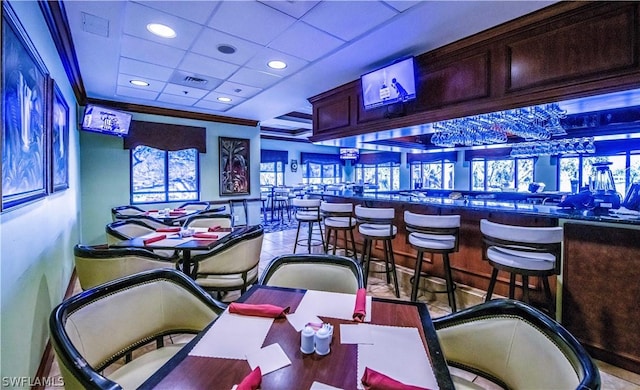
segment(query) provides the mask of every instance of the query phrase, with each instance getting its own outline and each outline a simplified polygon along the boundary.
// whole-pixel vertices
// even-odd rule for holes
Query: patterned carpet
[[[261,221],[265,233],[295,229],[297,229],[298,223],[294,217],[290,220],[285,217],[284,221],[277,220],[271,221]]]

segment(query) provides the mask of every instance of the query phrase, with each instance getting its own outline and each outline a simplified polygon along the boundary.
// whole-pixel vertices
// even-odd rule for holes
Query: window
[[[302,167],[303,179],[303,183],[308,184],[330,184],[339,183],[341,180],[342,168],[340,164],[332,163],[322,164],[324,163],[305,162]]]
[[[279,161],[277,162],[269,162],[260,164],[260,184],[262,187],[271,186],[279,186],[284,185],[284,164]]]
[[[588,187],[595,172],[593,168],[593,163],[606,161],[611,162],[610,168],[614,181],[617,192],[624,196],[631,183],[640,181],[640,154],[627,153],[619,154],[592,156],[560,157],[558,165],[558,187],[560,191],[569,192],[576,192],[581,188]]]
[[[355,168],[355,181],[358,182],[373,184],[378,186],[378,190],[383,191],[396,190],[400,190],[400,165],[393,163],[381,163],[379,164],[357,164]]]
[[[416,161],[411,163],[411,182],[415,188],[417,183],[421,183],[421,188],[440,189],[454,189],[454,163],[448,161],[442,160],[443,161],[425,162]]]
[[[527,191],[530,183],[533,182],[534,174],[534,158],[514,159],[473,159],[471,162],[471,178],[472,190],[477,191],[501,191],[505,189],[510,189],[520,191]]]
[[[147,146],[141,145],[131,149],[131,204],[143,203],[199,200],[199,152],[194,148],[175,151],[166,151]]]

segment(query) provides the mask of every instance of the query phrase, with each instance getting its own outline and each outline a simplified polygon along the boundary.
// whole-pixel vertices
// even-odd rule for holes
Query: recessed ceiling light
[[[226,44],[221,44],[217,46],[217,50],[222,53],[225,54],[232,54],[236,52],[236,48],[230,45]]]
[[[145,86],[143,87],[149,86],[149,83],[141,80],[132,80],[128,81],[133,85],[138,86]]]
[[[227,103],[232,101],[232,99],[228,97],[218,97],[217,99],[218,101]]]
[[[287,64],[283,61],[277,60],[273,60],[267,63],[268,66],[273,69],[283,69],[287,67]]]
[[[176,33],[173,29],[168,26],[161,24],[155,23],[151,23],[147,25],[147,30],[156,35],[160,37],[167,38],[172,38],[176,37]]]

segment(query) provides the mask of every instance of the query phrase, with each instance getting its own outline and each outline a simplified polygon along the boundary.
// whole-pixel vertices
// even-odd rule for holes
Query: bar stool
[[[529,303],[528,276],[536,276],[542,279],[550,314],[555,312],[555,307],[548,280],[548,276],[560,274],[561,264],[561,246],[563,239],[563,227],[526,227],[507,225],[491,222],[483,218],[480,222],[480,229],[483,236],[483,256],[493,267],[492,274],[487,294],[486,301],[490,300],[496,283],[498,272],[502,270],[510,273],[509,298],[514,299],[515,277],[518,273],[522,278],[523,292],[522,299],[525,303]]]
[[[299,240],[307,243],[308,253],[311,253],[311,246],[313,241],[317,242],[320,241],[322,245],[323,249],[325,249],[325,245],[324,236],[322,231],[320,209],[321,199],[308,199],[292,198],[292,204],[295,209],[295,217],[298,223],[293,253],[295,254],[299,239],[300,230],[303,223],[308,223],[308,235],[307,239]],[[320,240],[312,238],[314,223],[317,223],[320,231]]]
[[[284,221],[284,212],[286,209],[287,215],[289,220],[291,220],[291,216],[289,206],[289,188],[284,187],[278,188],[277,186],[274,190],[274,196],[273,200],[274,204],[274,209],[276,210],[276,214],[281,222]]]
[[[417,259],[412,284],[411,301],[416,301],[417,297],[419,282],[421,276],[427,276],[422,271],[422,263],[425,252],[435,254],[442,254],[446,286],[446,290],[440,290],[428,291],[434,293],[447,293],[449,304],[453,312],[457,312],[455,297],[455,291],[456,287],[452,277],[449,256],[449,254],[458,251],[460,220],[460,215],[426,215],[405,211],[404,216],[404,220],[406,228],[409,233],[408,240],[411,246],[417,250]]]
[[[397,228],[393,223],[395,216],[395,209],[391,208],[369,208],[357,205],[354,210],[359,225],[358,230],[364,239],[362,257],[361,263],[364,265],[365,287],[367,284],[371,255],[373,241],[379,240],[383,241],[385,257],[385,271],[380,271],[386,274],[387,283],[390,283],[391,275],[393,276],[396,297],[399,298],[399,289],[394,257],[392,246],[392,239],[397,235]]]
[[[349,243],[347,231],[350,235],[353,259],[357,260],[357,253],[353,231],[357,225],[357,221],[353,216],[353,203],[331,203],[323,201],[321,204],[320,209],[324,221],[326,236],[326,243],[325,252],[328,253],[332,232],[334,237],[333,248],[333,255],[336,255],[337,243],[339,232],[344,232],[345,248],[345,256],[348,256],[349,248],[348,250]]]

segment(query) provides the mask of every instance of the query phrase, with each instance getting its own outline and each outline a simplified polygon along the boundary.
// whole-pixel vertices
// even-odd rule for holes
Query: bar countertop
[[[357,194],[349,189],[341,191],[332,191],[312,192],[308,194],[314,196],[329,197],[333,196],[366,202],[371,201],[378,201],[414,204],[421,204],[438,207],[463,209],[481,211],[490,211],[523,214],[553,218],[634,225],[640,225],[640,212],[623,208],[606,212],[597,212],[590,210],[578,210],[550,205],[535,204],[512,200],[468,198],[455,199],[439,196],[431,196],[416,192],[409,191],[389,192],[367,191],[361,194]]]

